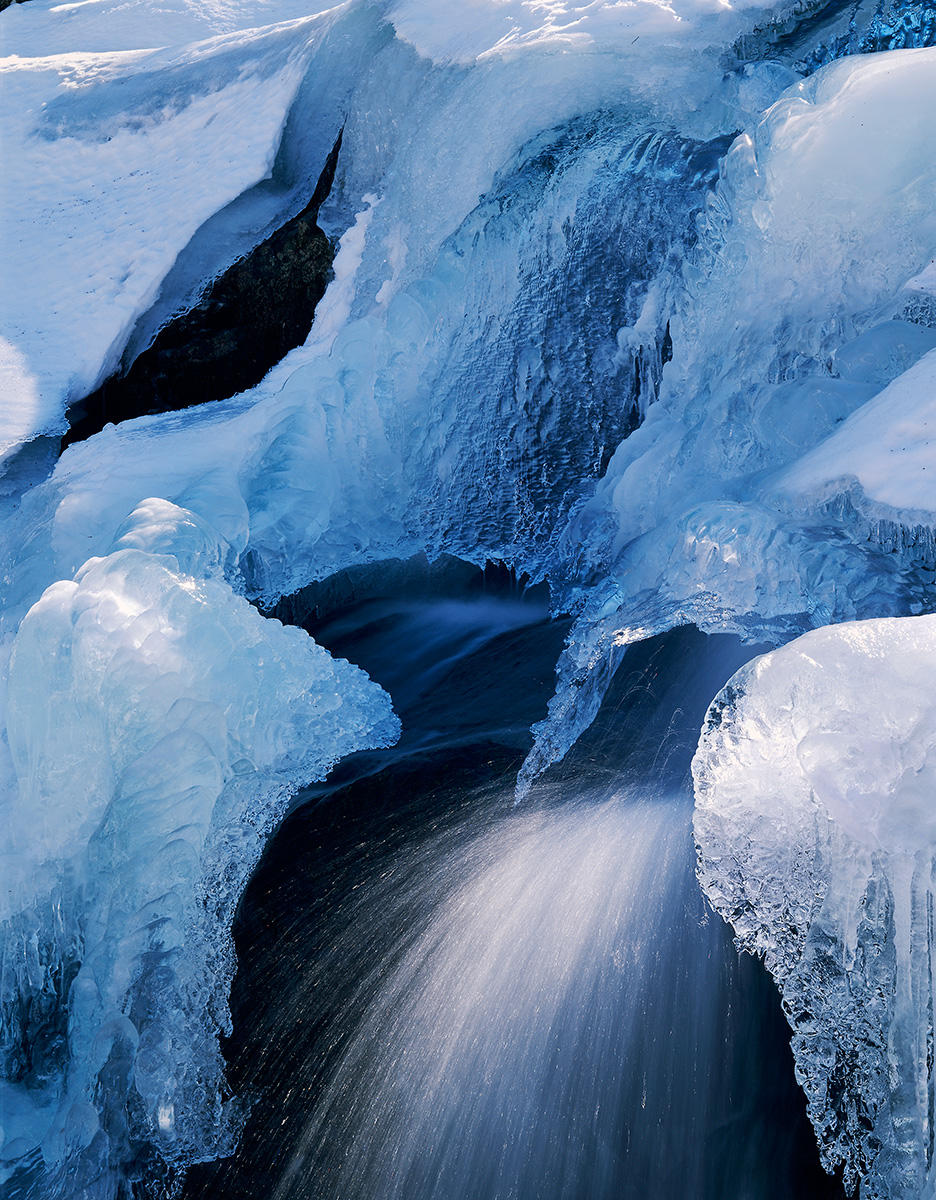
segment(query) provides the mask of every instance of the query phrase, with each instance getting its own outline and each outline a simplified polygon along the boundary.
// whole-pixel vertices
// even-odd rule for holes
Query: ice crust
[[[0,362],[6,463],[0,532],[3,880],[10,886],[2,911],[3,1171],[35,1196],[115,1196],[121,1177],[171,1171],[229,1148],[238,1116],[226,1099],[216,1035],[227,1026],[231,914],[259,851],[295,788],[356,747],[385,744],[397,731],[389,699],[359,672],[253,608],[348,566],[418,552],[494,558],[551,583],[556,608],[577,614],[552,704],[520,781],[523,789],[586,727],[627,644],[683,621],[779,641],[809,625],[923,610],[931,595],[933,506],[922,439],[932,395],[936,51],[924,49],[847,59],[804,79],[791,55],[759,53],[773,32],[803,51],[817,6],[596,5],[349,3],[325,11],[285,1],[94,0],[69,6],[33,0],[0,13],[12,169],[5,181],[7,354]],[[229,262],[302,204],[340,127],[345,129],[334,190],[320,216],[340,246],[310,337],[251,391],[211,405],[112,426],[64,453],[47,479],[30,438],[62,430],[65,408]],[[882,6],[861,4],[853,16],[857,38]]]
[[[936,1185],[932,1154],[934,1085],[932,1046],[934,993],[933,906],[936,887],[936,713],[932,685],[936,656],[936,616],[854,622],[811,632],[742,668],[710,706],[693,766],[700,881],[711,903],[732,924],[741,947],[763,956],[783,995],[797,1066],[826,1165],[844,1164],[847,1189],[862,1181],[861,1197],[915,1200],[932,1196]]]

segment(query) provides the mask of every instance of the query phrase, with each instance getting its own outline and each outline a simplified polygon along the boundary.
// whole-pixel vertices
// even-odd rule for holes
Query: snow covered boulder
[[[871,620],[822,628],[748,664],[732,678],[710,707],[693,765],[699,879],[711,903],[732,924],[740,947],[762,956],[782,992],[798,1073],[827,1168],[842,1164],[847,1187],[860,1181],[862,1199],[916,1200],[934,1195],[933,1140],[934,905],[936,849],[936,616]]]
[[[779,480],[778,492],[799,506],[846,505],[863,517],[879,540],[889,532],[896,549],[912,544],[931,562],[933,558],[933,532],[936,527],[936,350],[932,350],[856,411],[827,438],[790,467]],[[920,327],[919,333],[934,336],[936,331]]]

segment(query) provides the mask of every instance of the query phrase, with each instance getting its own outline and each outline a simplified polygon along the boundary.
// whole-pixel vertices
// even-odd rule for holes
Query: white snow
[[[399,35],[422,54],[438,62],[468,63],[496,55],[535,48],[559,51],[570,49],[631,49],[640,38],[669,37],[727,41],[742,28],[739,15],[747,9],[768,9],[762,0],[624,0],[589,0],[585,4],[566,0],[471,0],[443,7],[431,0],[400,0],[390,6],[389,15]]]
[[[742,668],[711,705],[693,765],[700,881],[710,900],[732,925],[744,948],[763,955],[785,998],[798,1070],[827,1164],[846,1163],[846,1183],[863,1178],[863,1194],[911,1200],[931,1194],[936,1180],[926,1162],[934,1081],[927,1048],[934,994],[932,905],[936,880],[936,711],[936,616],[873,620],[816,630]]]
[[[921,523],[936,524],[936,351],[932,351],[844,422],[839,429],[784,473],[778,485],[782,491],[801,500],[808,497],[820,503],[839,493],[851,490],[855,501],[870,515],[911,525]]]
[[[176,257],[205,219],[270,172],[282,128],[320,24],[312,18],[249,34],[230,34],[179,49],[68,53],[31,58],[12,56],[0,60],[0,105],[4,114],[4,173],[0,233],[3,256],[3,286],[0,292],[0,377],[4,399],[0,411],[0,457],[35,435],[64,432],[64,406],[88,393],[117,360],[136,317],[150,305]]]
[[[908,289],[925,293],[931,295],[936,295],[936,258],[933,258],[919,274],[913,277],[906,285]]]
[[[29,4],[14,4],[3,13],[0,31],[4,53],[25,58],[72,53],[135,50],[184,45],[220,35],[256,29],[268,25],[305,18],[345,5],[319,0],[75,0],[63,3],[58,0],[29,0]]]

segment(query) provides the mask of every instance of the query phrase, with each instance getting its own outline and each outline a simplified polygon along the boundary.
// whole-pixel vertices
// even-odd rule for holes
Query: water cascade
[[[17,1200],[177,1200],[178,1196],[341,1200],[608,1197],[773,1200],[859,1190],[860,1200],[936,1197],[934,1029],[936,716],[928,700],[936,659],[936,206],[936,26],[929,0],[343,0],[36,0],[0,7],[4,171],[0,315],[0,1184]]]
[[[232,1160],[192,1171],[185,1195],[248,1197],[263,1184],[277,1200],[390,1197],[448,1200],[512,1197],[672,1197],[680,1192],[707,1200],[841,1195],[822,1170],[792,1073],[784,1021],[762,967],[736,953],[722,925],[705,909],[694,876],[688,760],[706,692],[752,652],[737,641],[683,630],[647,644],[621,674],[588,736],[521,807],[514,804],[513,783],[535,717],[549,695],[549,663],[568,623],[548,620],[541,589],[518,589],[502,571],[476,576],[452,562],[440,579],[414,564],[407,585],[389,596],[330,594],[338,612],[310,617],[316,636],[337,653],[351,653],[399,697],[406,735],[396,748],[346,761],[337,780],[310,793],[273,841],[244,900],[237,937],[241,969],[233,990],[236,1035],[228,1054],[240,1092],[257,1097],[240,1149]]]

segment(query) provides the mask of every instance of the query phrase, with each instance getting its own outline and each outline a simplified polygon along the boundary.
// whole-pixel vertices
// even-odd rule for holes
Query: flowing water
[[[793,1072],[787,1030],[772,986],[758,963],[737,957],[722,921],[706,912],[694,878],[688,765],[706,701],[753,649],[686,628],[633,649],[590,733],[522,806],[513,805],[513,783],[534,721],[543,713],[566,623],[548,620],[543,596],[499,579],[455,572],[440,584],[398,587],[391,595],[352,601],[323,619],[307,613],[310,629],[330,648],[364,665],[394,695],[407,732],[397,749],[346,762],[327,786],[311,790],[274,840],[243,902],[237,933],[241,965],[232,1000],[236,1032],[228,1047],[232,1085],[253,1103],[242,1143],[235,1157],[191,1172],[188,1196],[269,1196],[279,1200],[638,1200],[803,1200],[843,1194],[822,1172]]]

